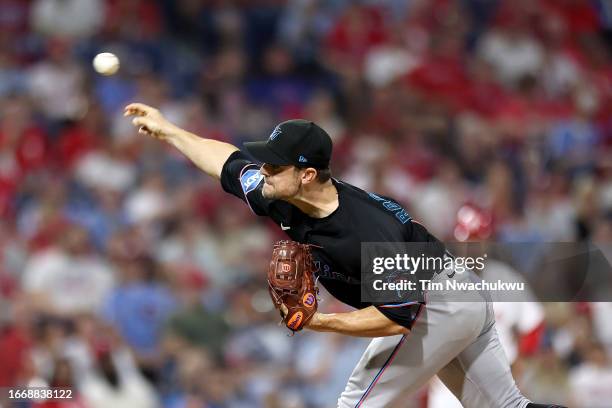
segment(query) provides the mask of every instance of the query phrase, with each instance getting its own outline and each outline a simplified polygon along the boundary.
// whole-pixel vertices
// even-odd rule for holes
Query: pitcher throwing
[[[497,336],[491,304],[484,302],[438,302],[426,303],[424,297],[410,302],[373,305],[360,301],[361,242],[434,242],[438,241],[422,225],[413,221],[407,212],[391,199],[367,192],[331,177],[329,166],[333,144],[326,132],[314,123],[304,120],[290,120],[277,125],[266,141],[245,143],[246,150],[264,165],[254,163],[236,147],[230,144],[203,138],[183,130],[166,120],[158,110],[143,104],[135,103],[126,107],[125,116],[134,115],[133,123],[141,133],[166,141],[178,149],[206,173],[220,180],[222,189],[244,201],[256,215],[269,217],[294,241],[311,245],[317,281],[339,300],[357,309],[351,312],[330,314],[314,313],[304,327],[311,330],[374,338],[359,361],[338,401],[338,407],[387,407],[400,395],[416,391],[436,374],[466,407],[533,408],[550,406],[532,403],[522,395],[515,384],[506,358]],[[446,274],[439,274],[440,279],[445,279]]]

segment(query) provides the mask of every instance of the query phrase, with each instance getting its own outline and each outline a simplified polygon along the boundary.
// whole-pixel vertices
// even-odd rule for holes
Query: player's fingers
[[[124,108],[124,116],[137,115],[143,114],[142,113],[142,112],[134,106],[129,105]]]
[[[144,118],[141,117],[137,117],[132,120],[132,124],[136,127],[141,127],[146,126],[147,122]]]
[[[148,120],[144,117],[137,117],[132,120],[133,125],[139,129],[139,133],[148,134],[154,133],[152,129],[153,127],[149,120]]]
[[[153,108],[148,105],[141,103],[131,103],[127,105],[126,104],[125,110],[128,111],[139,111],[144,112],[152,110]]]
[[[140,103],[132,103],[127,105],[124,109],[124,116],[136,115],[140,116],[144,116],[153,113],[156,109],[148,105]]]

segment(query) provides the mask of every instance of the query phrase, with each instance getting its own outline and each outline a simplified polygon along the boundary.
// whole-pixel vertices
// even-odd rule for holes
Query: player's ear
[[[304,169],[303,168],[303,172],[301,178],[303,184],[307,184],[311,183],[315,181],[317,176],[317,170],[311,167],[309,167]]]

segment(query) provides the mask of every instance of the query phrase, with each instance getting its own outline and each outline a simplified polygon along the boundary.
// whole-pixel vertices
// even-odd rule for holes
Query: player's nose
[[[263,164],[260,169],[260,174],[261,174],[266,177],[269,177],[271,174],[266,164]]]

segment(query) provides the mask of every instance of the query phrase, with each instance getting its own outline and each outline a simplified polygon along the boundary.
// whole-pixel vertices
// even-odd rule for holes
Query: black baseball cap
[[[320,127],[313,122],[301,119],[293,119],[278,124],[272,132],[267,141],[250,142],[244,143],[246,150],[258,161],[273,165],[293,165],[299,167],[312,167],[321,169],[329,167],[332,150],[332,142],[330,136]]]

